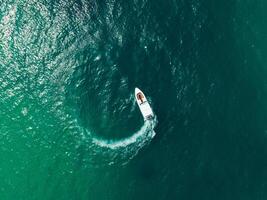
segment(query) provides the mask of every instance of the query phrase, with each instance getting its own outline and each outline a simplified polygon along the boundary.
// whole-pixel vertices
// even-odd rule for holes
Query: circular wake
[[[93,143],[101,147],[112,149],[124,148],[136,143],[138,147],[142,147],[143,145],[144,144],[151,140],[155,135],[154,128],[156,125],[156,119],[152,121],[150,121],[146,120],[141,128],[141,129],[136,132],[131,136],[127,138],[119,140],[106,140],[97,138],[93,138]]]
[[[141,149],[148,145],[156,134],[154,129],[157,124],[157,120],[155,116],[154,120],[145,121],[143,126],[136,132],[131,136],[123,139],[117,140],[109,140],[97,138],[91,133],[87,131],[88,135],[87,140],[88,149],[90,153],[91,159],[95,165],[94,166],[121,164],[123,165],[128,163],[131,159],[135,157]]]

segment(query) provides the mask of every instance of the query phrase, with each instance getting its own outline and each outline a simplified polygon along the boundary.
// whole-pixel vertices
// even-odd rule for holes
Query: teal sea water
[[[263,200],[267,199],[267,14],[267,3],[263,0],[236,0],[222,1],[200,0],[106,0],[102,1],[86,0],[0,0],[0,199],[5,200],[19,199],[26,200],[129,200],[133,199],[148,200]],[[134,87],[139,87],[147,96],[157,117],[154,121],[145,123],[135,102]]]

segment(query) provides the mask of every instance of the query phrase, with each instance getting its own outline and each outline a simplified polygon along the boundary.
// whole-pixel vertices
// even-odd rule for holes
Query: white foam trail
[[[156,124],[156,120],[152,121],[145,121],[144,125],[142,126],[140,130],[135,133],[131,136],[127,138],[120,140],[106,140],[95,138],[93,138],[93,143],[101,147],[103,147],[111,149],[116,149],[129,146],[129,145],[137,143],[141,146],[140,147],[147,141],[152,139],[155,135],[156,134],[154,130],[153,130]]]

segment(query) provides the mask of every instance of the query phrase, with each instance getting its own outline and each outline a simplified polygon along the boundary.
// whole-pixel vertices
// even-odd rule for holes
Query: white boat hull
[[[145,96],[141,90],[137,88],[135,88],[135,95],[136,101],[143,116],[144,120],[150,120],[154,118],[154,114],[150,105]]]

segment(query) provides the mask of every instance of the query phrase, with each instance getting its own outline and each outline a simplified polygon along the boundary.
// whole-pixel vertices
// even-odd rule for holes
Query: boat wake
[[[131,136],[120,140],[107,140],[98,138],[88,131],[87,130],[87,135],[89,135],[87,142],[87,146],[89,151],[88,154],[93,164],[94,162],[94,167],[98,167],[104,165],[123,165],[127,164],[130,160],[136,156],[140,150],[149,144],[156,134],[154,129],[157,124],[157,120],[155,116],[154,120],[146,120],[141,128]]]
[[[152,139],[155,135],[154,126],[155,128],[157,120],[146,120],[144,124],[141,128],[140,130],[139,130],[131,136],[127,138],[119,140],[106,140],[95,138],[93,138],[93,143],[101,147],[106,148],[113,149],[124,148],[136,143],[137,143],[139,147],[141,147],[146,143]]]

